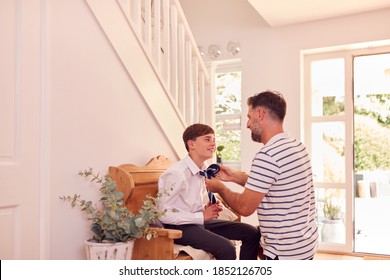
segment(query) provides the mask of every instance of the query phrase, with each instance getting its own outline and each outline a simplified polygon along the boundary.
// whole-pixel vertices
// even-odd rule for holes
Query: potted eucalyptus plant
[[[101,177],[94,172],[92,168],[79,172],[79,175],[88,178],[92,181],[101,185],[99,190],[101,194],[100,203],[100,207],[90,201],[83,200],[78,194],[63,196],[60,197],[61,200],[70,202],[72,207],[78,207],[87,214],[87,218],[91,223],[90,228],[93,234],[93,238],[88,238],[85,242],[85,246],[87,259],[131,259],[132,249],[136,238],[146,237],[148,240],[155,236],[155,232],[149,228],[150,224],[154,223],[156,219],[164,214],[157,209],[157,202],[159,198],[159,194],[155,197],[149,196],[144,200],[142,209],[136,214],[130,212],[125,206],[123,200],[124,194],[116,189],[116,182],[111,179],[109,175]]]

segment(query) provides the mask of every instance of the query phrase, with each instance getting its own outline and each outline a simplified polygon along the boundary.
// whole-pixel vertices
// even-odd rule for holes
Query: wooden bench
[[[134,213],[138,213],[142,206],[145,199],[148,194],[156,196],[158,189],[158,178],[173,162],[164,156],[160,155],[150,160],[146,165],[141,167],[131,164],[123,164],[117,167],[109,166],[109,174],[116,183],[118,190],[124,193],[124,202],[127,208]],[[182,252],[175,256],[174,249],[174,239],[180,238],[183,233],[179,230],[174,230],[162,228],[153,228],[157,233],[157,237],[150,240],[143,238],[136,239],[132,259],[137,260],[164,260],[179,259],[185,260],[193,259],[188,255]]]

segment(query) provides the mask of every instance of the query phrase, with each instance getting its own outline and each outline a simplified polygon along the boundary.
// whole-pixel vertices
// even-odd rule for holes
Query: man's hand
[[[224,165],[219,165],[220,169],[221,170],[217,173],[216,178],[223,181],[227,182],[232,180],[234,176],[235,171],[228,167]]]
[[[242,186],[244,186],[248,178],[248,175],[244,172],[234,170],[224,165],[218,165],[220,166],[220,170],[217,174],[215,178],[221,180],[225,182],[233,182],[238,184]]]
[[[224,189],[225,187],[225,186],[220,180],[213,178],[211,179],[206,179],[205,182],[207,189],[212,192],[218,193]]]

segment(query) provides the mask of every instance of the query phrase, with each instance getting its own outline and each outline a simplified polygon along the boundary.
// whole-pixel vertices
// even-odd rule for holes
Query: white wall
[[[50,173],[51,207],[50,211],[51,238],[49,259],[84,259],[83,240],[90,235],[89,224],[79,210],[71,209],[70,205],[59,200],[60,195],[78,193],[91,200],[98,192],[98,186],[77,175],[78,171],[90,167],[105,174],[109,165],[118,165],[124,163],[145,164],[150,158],[162,153],[173,160],[175,155],[153,116],[125,70],[85,2],[78,0],[47,1],[45,23],[46,36],[45,40],[45,89],[51,100],[49,107],[51,113],[50,126]]]

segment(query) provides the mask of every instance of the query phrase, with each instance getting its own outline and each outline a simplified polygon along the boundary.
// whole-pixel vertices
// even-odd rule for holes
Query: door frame
[[[301,122],[302,132],[301,136],[307,147],[309,153],[313,158],[313,152],[311,142],[311,135],[312,131],[311,126],[314,123],[329,122],[345,122],[345,182],[341,183],[333,183],[315,182],[316,187],[328,189],[340,189],[345,190],[345,201],[346,205],[345,214],[345,224],[346,228],[345,235],[345,244],[330,244],[320,243],[318,249],[320,251],[347,253],[354,253],[354,154],[353,135],[354,137],[353,81],[353,61],[356,56],[377,54],[381,53],[390,52],[390,40],[383,40],[385,41],[371,42],[361,44],[347,45],[335,47],[301,51],[301,58],[302,87],[301,94],[302,106]],[[344,115],[330,116],[312,116],[311,111],[312,98],[311,87],[311,61],[331,59],[333,58],[344,58],[344,75],[345,111]]]

